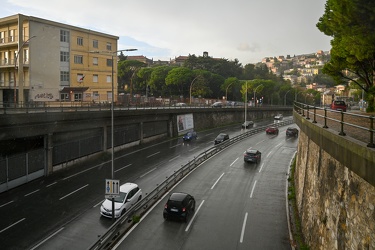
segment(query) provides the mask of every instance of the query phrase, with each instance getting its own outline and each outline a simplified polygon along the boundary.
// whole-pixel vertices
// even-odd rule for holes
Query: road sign
[[[106,179],[105,182],[105,197],[108,198],[115,198],[120,196],[119,194],[120,184],[119,180]]]

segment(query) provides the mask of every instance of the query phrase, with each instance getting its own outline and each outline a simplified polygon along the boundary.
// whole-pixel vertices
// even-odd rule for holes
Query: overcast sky
[[[192,53],[200,57],[205,50],[213,58],[223,58],[231,60],[238,59],[242,65],[259,62],[263,57],[294,55],[313,53],[319,50],[329,51],[331,47],[330,42],[331,38],[326,36],[317,29],[316,24],[324,12],[324,7],[326,0],[202,0],[109,0],[66,0],[62,1],[46,0],[1,0],[0,6],[0,18],[20,13],[24,15],[37,17],[101,32],[119,37],[118,49],[138,48],[136,52],[128,52],[128,55],[143,55],[150,59],[159,60],[169,60],[181,55],[186,56]]]

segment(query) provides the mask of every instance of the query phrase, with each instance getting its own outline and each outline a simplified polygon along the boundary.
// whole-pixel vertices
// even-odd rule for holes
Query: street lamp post
[[[247,104],[248,106],[247,101],[247,93],[248,89],[247,88],[247,83],[248,83],[246,80],[246,85],[245,100],[245,112],[244,116],[245,120],[244,122],[245,130],[246,133],[246,127],[247,123],[246,125],[247,117]]]
[[[15,57],[14,64],[15,67],[14,72],[14,107],[16,107],[17,103],[17,96],[16,79],[16,72],[18,68],[17,65],[18,57],[21,52],[21,51],[25,44],[27,44],[31,39],[37,37],[35,36],[30,37],[30,38],[23,42],[18,51]],[[20,82],[20,87],[21,87],[21,80]],[[20,94],[20,96],[23,96],[21,93]],[[21,88],[20,88],[20,92],[21,92]],[[23,68],[23,63],[22,66]],[[23,92],[23,89],[22,90]]]
[[[233,82],[229,84],[226,89],[226,103],[227,101],[227,95],[228,89],[233,83]]]
[[[263,86],[263,84],[261,84],[257,86],[254,90],[254,106],[256,106],[256,95],[255,97],[256,93],[256,90],[261,86]]]
[[[111,99],[111,148],[111,175],[112,181],[114,178],[114,59],[118,52],[129,51],[135,51],[138,49],[125,49],[123,50],[118,50],[114,52],[108,51],[91,51],[91,53],[96,53],[111,54],[112,62],[112,67],[111,72],[112,70],[111,79],[111,92],[112,90]],[[112,198],[112,219],[114,219],[115,208],[114,203],[114,198]]]
[[[191,106],[192,96],[192,88],[193,84],[198,77],[200,77],[200,75],[197,75],[192,81],[190,85],[190,104]]]

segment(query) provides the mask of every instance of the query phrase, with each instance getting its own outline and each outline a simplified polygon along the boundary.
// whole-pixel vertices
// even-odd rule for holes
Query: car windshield
[[[114,201],[120,203],[124,203],[124,200],[127,194],[127,193],[124,192],[120,192],[119,197],[114,198]],[[107,199],[110,200],[112,199]]]
[[[187,133],[186,136],[192,136],[192,133]]]

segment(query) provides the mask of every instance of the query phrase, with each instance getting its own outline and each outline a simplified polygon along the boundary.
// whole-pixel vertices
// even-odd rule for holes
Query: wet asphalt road
[[[195,171],[178,188],[193,194],[197,200],[197,206],[203,202],[201,209],[187,231],[183,228],[185,224],[164,222],[162,212],[163,201],[153,210],[125,240],[127,248],[134,243],[144,242],[143,238],[138,236],[137,230],[152,232],[152,238],[158,242],[168,239],[175,239],[183,244],[181,250],[204,246],[208,250],[216,244],[241,247],[254,240],[260,247],[275,241],[259,242],[259,235],[275,237],[271,232],[280,232],[281,243],[287,236],[285,210],[285,188],[286,172],[291,158],[296,149],[297,140],[285,140],[285,127],[281,127],[280,135],[274,138],[261,134],[249,138],[220,153]],[[93,162],[73,169],[62,170],[50,177],[42,178],[9,191],[0,195],[0,241],[3,249],[86,249],[111,226],[112,220],[100,217],[99,208],[104,198],[105,179],[111,177],[111,162]],[[179,139],[170,140],[166,142],[124,150],[115,154],[115,179],[119,179],[121,183],[132,182],[139,184],[144,193],[150,192],[172,172],[190,160],[206,148],[211,147],[214,139],[219,132],[226,132],[232,137],[242,133],[238,126],[198,133],[198,140],[186,144]],[[263,152],[262,161],[259,165],[244,164],[241,157],[244,150],[251,145],[256,145]],[[264,225],[270,223],[275,229],[260,230],[254,226],[256,222]],[[243,224],[246,229],[240,244],[237,235],[242,230]],[[156,249],[141,245],[133,245],[134,249]],[[214,229],[215,233],[206,238],[201,232],[208,232]],[[272,216],[268,214],[268,210],[278,212]],[[220,244],[213,236],[225,240]],[[212,182],[218,180],[217,185],[212,189]],[[265,223],[264,217],[273,220]],[[234,233],[229,240],[228,232]],[[248,190],[253,190],[251,198]],[[148,238],[150,246],[154,246]]]

